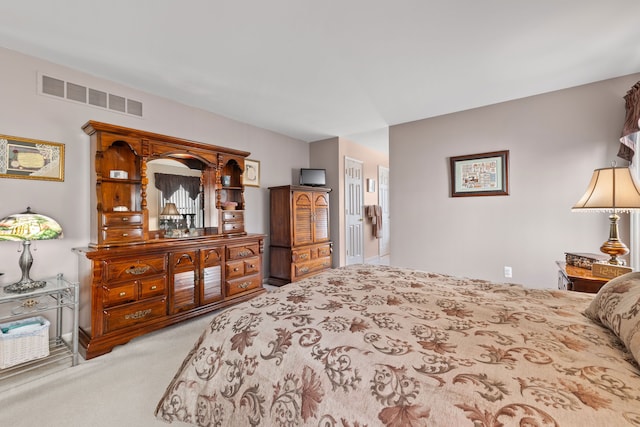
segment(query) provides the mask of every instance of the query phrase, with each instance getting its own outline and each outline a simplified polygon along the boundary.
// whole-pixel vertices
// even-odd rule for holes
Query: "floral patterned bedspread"
[[[594,295],[563,291],[530,289],[519,286],[460,278],[394,267],[360,265],[335,269],[266,294],[216,314],[182,364],[157,407],[155,416],[166,421],[179,421],[202,426],[330,426],[353,427],[376,426],[640,426],[640,368],[614,335],[582,314]]]

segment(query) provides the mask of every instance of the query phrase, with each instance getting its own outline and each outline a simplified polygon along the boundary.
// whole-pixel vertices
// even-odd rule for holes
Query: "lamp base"
[[[610,258],[606,263],[613,265],[626,265],[625,260],[618,258],[618,256],[623,256],[627,254],[629,250],[625,244],[619,240],[613,240],[611,239],[602,244],[600,251],[610,256]]]
[[[23,280],[4,287],[3,290],[7,293],[25,293],[33,291],[42,288],[46,286],[46,281],[36,281],[29,279]]]
[[[608,263],[614,265],[625,265],[625,261],[621,259],[618,259],[618,256],[623,256],[629,253],[629,248],[618,238],[618,223],[619,217],[614,210],[613,214],[609,216],[610,222],[610,228],[609,239],[603,243],[600,249],[602,252],[610,256]]]

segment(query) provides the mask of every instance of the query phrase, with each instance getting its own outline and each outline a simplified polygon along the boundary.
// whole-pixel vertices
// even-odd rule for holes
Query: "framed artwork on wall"
[[[256,187],[260,187],[260,162],[256,160],[245,159],[245,169],[243,175],[243,184],[246,186]]]
[[[375,179],[367,178],[366,181],[367,188],[367,192],[369,192],[371,193],[376,191],[375,186],[376,188],[376,183]]]
[[[64,144],[17,137],[5,135],[0,135],[0,178],[34,179],[39,180],[64,181]]]
[[[491,152],[460,156],[450,157],[450,173],[451,197],[486,196],[492,196],[509,195],[509,150]]]

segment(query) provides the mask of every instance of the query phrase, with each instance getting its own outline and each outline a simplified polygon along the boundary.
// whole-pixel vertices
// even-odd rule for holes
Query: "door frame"
[[[385,214],[384,210],[383,195],[381,190],[383,181],[381,177],[383,171],[386,171],[387,180],[389,177],[390,171],[389,167],[378,165],[378,204],[383,207],[382,218],[382,236],[379,240],[378,245],[378,257],[388,256],[390,253],[389,245],[390,235],[390,227],[389,204],[390,202],[389,191],[390,185],[385,184],[387,188],[386,195],[386,203],[387,211]],[[387,253],[383,253],[383,242],[386,238]]]
[[[345,245],[344,243],[345,255],[345,265],[349,265],[349,257],[348,250],[350,241],[349,238],[349,228],[350,224],[347,220],[347,206],[350,206],[348,199],[350,193],[348,189],[346,176],[347,164],[348,161],[359,163],[361,165],[360,184],[360,200],[361,204],[360,209],[360,219],[361,229],[359,245],[361,249],[361,262],[364,263],[364,183],[364,161],[348,156],[344,156],[344,161],[343,172],[344,182],[343,187],[345,208],[343,213],[344,217]]]

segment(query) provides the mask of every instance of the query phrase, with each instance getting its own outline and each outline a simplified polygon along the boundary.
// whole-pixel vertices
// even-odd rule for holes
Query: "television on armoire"
[[[326,170],[322,169],[302,168],[300,172],[299,184],[306,186],[314,186],[321,187],[326,185]]]

